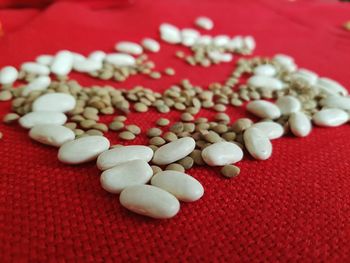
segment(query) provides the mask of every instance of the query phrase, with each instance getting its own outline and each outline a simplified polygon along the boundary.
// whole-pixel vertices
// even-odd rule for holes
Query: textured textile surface
[[[59,163],[56,157],[57,150],[31,141],[20,127],[0,125],[4,137],[0,142],[0,262],[35,262],[68,261],[91,262],[136,261],[200,262],[204,261],[257,262],[309,262],[313,261],[350,262],[350,124],[334,129],[315,128],[309,138],[299,139],[290,136],[273,142],[274,154],[268,161],[260,162],[247,157],[239,165],[242,173],[233,180],[223,179],[216,168],[195,168],[188,172],[202,182],[205,189],[205,196],[196,203],[182,203],[180,213],[171,220],[158,221],[133,214],[119,206],[118,195],[107,194],[99,185],[99,172],[93,163],[77,166],[69,166]],[[167,21],[182,27],[190,27],[197,15],[208,15],[216,22],[215,34],[253,34],[257,39],[257,49],[255,54],[268,56],[277,53],[285,53],[294,56],[299,67],[305,67],[332,78],[349,87],[350,33],[342,29],[341,25],[350,18],[350,4],[331,1],[230,1],[141,0],[115,8],[109,2],[92,7],[81,2],[59,2],[39,10],[31,8],[0,10],[0,19],[5,33],[0,39],[0,66],[11,64],[17,66],[44,53],[52,54],[63,48],[87,54],[96,48],[112,52],[114,43],[119,40],[139,41],[144,37],[158,37],[157,30],[160,23]],[[133,77],[123,84],[109,83],[116,87],[131,87],[137,83],[160,91],[184,78],[189,78],[194,84],[205,85],[213,81],[223,81],[232,69],[233,63],[206,68],[191,68],[174,57],[174,52],[182,48],[163,44],[161,53],[149,55],[156,63],[159,70],[171,65],[176,69],[177,75],[156,81],[143,77]],[[128,122],[138,124],[144,129],[149,128],[160,115],[153,111],[143,114],[131,113]],[[84,84],[104,83],[90,78],[74,75]],[[244,109],[229,109],[232,118],[246,115]],[[10,103],[0,103],[0,117],[10,110]],[[119,143],[117,135],[110,132],[109,137],[113,143]],[[174,122],[179,113],[171,113],[168,117]],[[146,143],[146,138],[142,136],[133,143]]]

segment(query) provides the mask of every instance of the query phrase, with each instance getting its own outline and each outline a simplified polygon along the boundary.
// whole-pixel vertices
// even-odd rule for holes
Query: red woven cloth
[[[118,195],[109,194],[100,187],[99,172],[93,163],[77,166],[66,166],[56,159],[57,150],[31,141],[27,136],[27,131],[19,127],[0,124],[4,137],[0,143],[0,262],[32,262],[67,261],[90,262],[135,261],[199,262],[206,261],[276,262],[313,261],[350,262],[350,124],[331,129],[315,128],[309,137],[300,139],[289,136],[273,142],[274,154],[268,161],[257,161],[247,157],[239,163],[241,174],[233,180],[223,179],[217,168],[194,168],[188,172],[202,182],[205,189],[205,197],[194,203],[182,203],[180,213],[171,220],[153,220],[128,212],[118,203]],[[86,54],[97,49],[112,51],[116,40],[140,40],[144,37],[158,37],[158,27],[161,22],[170,22],[182,27],[191,27],[197,15],[209,15],[216,23],[213,34],[252,34],[257,40],[256,55],[269,55],[284,53],[292,55],[299,66],[316,71],[322,76],[328,76],[349,87],[350,33],[342,29],[342,24],[350,18],[350,4],[325,1],[231,1],[139,0],[133,4],[107,8],[102,4],[93,7],[84,3],[62,2],[52,4],[45,9],[1,9],[0,14],[4,34],[0,39],[0,65],[18,65],[45,53],[53,54],[59,49],[68,49]],[[109,83],[116,87],[131,87],[137,83],[160,91],[184,78],[189,78],[194,84],[205,85],[214,81],[223,81],[233,69],[233,63],[206,68],[192,68],[174,57],[175,51],[183,48],[163,44],[161,53],[149,55],[160,71],[168,66],[174,67],[177,73],[174,77],[165,77],[157,81],[136,75],[123,84]],[[131,113],[128,122],[140,125],[144,130],[152,126],[160,114],[151,111],[144,114]],[[244,109],[229,109],[232,118],[246,115]],[[85,84],[100,84],[104,82],[76,75]],[[0,117],[10,110],[10,103],[0,103]],[[112,143],[119,143],[116,134],[109,133]],[[167,116],[175,122],[180,113],[172,113]],[[141,136],[132,143],[146,143],[146,138]]]

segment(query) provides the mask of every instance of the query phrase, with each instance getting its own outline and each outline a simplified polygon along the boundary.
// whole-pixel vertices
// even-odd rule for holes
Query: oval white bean
[[[105,171],[101,175],[100,180],[102,188],[111,193],[119,193],[127,187],[135,185],[139,185],[146,184],[151,178],[153,174],[153,170],[146,161],[142,160],[133,160],[131,161],[125,162]]]
[[[312,127],[311,120],[302,112],[296,112],[291,114],[288,121],[289,123],[290,129],[293,134],[298,137],[305,137],[309,135],[312,129]]]
[[[160,35],[162,40],[168,43],[175,44],[177,44],[181,42],[181,33],[179,29],[175,26],[167,23],[162,23],[160,26]]]
[[[317,82],[317,86],[327,93],[333,95],[339,95],[339,94],[344,96],[348,95],[348,93],[347,89],[338,82],[329,78],[321,77],[323,78],[319,78]]]
[[[148,162],[152,159],[153,155],[153,150],[149,147],[141,145],[129,145],[131,146],[118,147],[104,152],[98,157],[97,162],[97,167],[101,170],[105,170],[113,167],[122,163],[130,161],[139,159]]]
[[[27,128],[28,129],[41,124],[48,124],[63,125],[67,120],[67,119],[66,115],[61,112],[47,111],[37,111],[35,112],[31,112],[26,114],[19,119],[19,123],[23,128]]]
[[[265,76],[272,77],[276,75],[276,69],[273,65],[267,64],[263,65],[261,65],[257,66],[254,70],[254,74],[256,75],[260,75]]]
[[[322,106],[330,108],[337,108],[350,111],[350,97],[334,96],[328,96],[320,102]]]
[[[68,75],[71,71],[73,67],[74,59],[75,59],[72,53],[72,52],[64,50],[63,51],[59,51],[54,58],[52,63],[51,66],[51,72],[57,75],[62,76]]]
[[[229,36],[225,35],[218,35],[213,38],[213,44],[216,46],[221,47],[225,46],[229,44],[230,40]]]
[[[31,74],[40,75],[48,75],[50,74],[50,70],[47,66],[34,62],[26,62],[21,65],[21,69],[26,72]]]
[[[248,79],[247,84],[248,84],[254,87],[261,88],[268,90],[279,90],[283,89],[283,82],[280,80],[276,78],[271,77],[262,75],[254,75]]]
[[[32,91],[36,91],[45,90],[50,86],[51,82],[51,78],[48,76],[40,76],[38,77],[32,81],[26,86],[24,88],[22,91],[22,96],[28,96]]]
[[[254,127],[250,127],[244,132],[243,136],[245,145],[248,151],[251,155],[253,157],[256,159],[261,160],[266,160],[271,157],[272,151],[272,145],[270,141],[263,131],[259,129]]]
[[[18,73],[17,69],[11,66],[4,66],[0,71],[0,84],[5,85],[10,85],[14,83],[17,79],[18,77]]]
[[[163,171],[158,173],[152,177],[151,184],[160,188],[167,191],[172,194],[178,199],[185,202],[191,202],[199,200],[204,194],[204,189],[200,182],[193,177],[187,174],[180,172],[167,170],[169,171]]]
[[[182,44],[186,46],[191,46],[195,44],[200,35],[198,31],[190,28],[184,28],[186,29],[182,29],[181,32]]]
[[[206,163],[211,166],[221,166],[235,163],[243,159],[243,152],[241,148],[235,144],[230,142],[226,142],[224,141],[222,142],[218,142],[208,146],[202,152],[202,157],[205,162]]]
[[[146,38],[142,40],[142,46],[143,46],[145,50],[152,52],[154,52],[155,53],[160,51],[160,46],[159,42],[153,39],[149,38]]]
[[[230,50],[235,51],[243,49],[244,45],[244,41],[242,36],[235,36],[235,37],[231,39],[227,45],[226,45]]]
[[[107,55],[105,61],[111,64],[112,64],[117,67],[122,67],[135,66],[136,62],[135,58],[130,55],[126,54],[118,53],[112,53],[114,54],[109,54]]]
[[[275,122],[269,121],[262,121],[264,122],[259,122],[252,125],[251,127],[253,127],[257,128],[263,132],[270,140],[276,139],[282,137],[284,133],[284,131],[283,127],[279,124]]]
[[[224,53],[217,51],[210,51],[209,50],[208,55],[210,58],[211,59],[218,62],[231,62],[233,58],[233,55],[229,53]]]
[[[212,30],[214,26],[214,25],[213,21],[209,18],[207,17],[201,16],[197,18],[196,17],[195,24],[195,25],[199,27],[200,28],[207,30]]]
[[[195,148],[195,142],[193,138],[189,137],[183,137],[185,138],[178,139],[162,146],[155,151],[153,159],[153,163],[157,164],[158,165],[166,165],[177,161],[185,157],[191,153]]]
[[[102,69],[102,62],[90,59],[86,59],[82,60],[79,60],[74,62],[73,69],[78,72],[91,72],[96,71]]]
[[[66,142],[70,141],[75,139],[75,135],[73,131],[61,125],[45,124],[40,124],[42,125],[37,125],[32,128],[29,133],[29,137],[36,141],[37,141],[44,144],[56,147],[59,147]]]
[[[171,194],[166,191],[154,186],[148,185],[135,185],[137,186],[126,187],[121,193],[119,199],[122,206],[136,213],[146,216],[158,219],[165,219],[173,217],[178,213],[180,208],[180,204],[178,200]]]
[[[93,52],[89,54],[88,59],[89,60],[90,60],[102,63],[103,61],[106,57],[106,53],[104,51],[96,50],[98,51],[93,51]]]
[[[342,125],[348,121],[349,119],[349,115],[344,111],[340,109],[332,108],[328,108],[326,109],[322,109],[322,110],[315,113],[312,118],[313,121],[316,125],[326,127],[336,127]]]
[[[127,41],[121,41],[123,42],[119,42],[115,45],[115,49],[120,52],[125,53],[131,54],[134,55],[139,55],[143,53],[143,51],[142,47],[138,44],[133,42]]]
[[[66,112],[71,110],[75,108],[76,102],[76,101],[74,97],[72,95],[64,93],[49,93],[41,96],[36,99],[33,103],[32,107],[33,111],[47,111]]]
[[[59,149],[58,154],[58,158],[61,162],[69,164],[78,164],[88,162],[93,160],[97,158],[97,156],[108,149],[110,145],[110,143],[108,139],[102,136],[87,136],[70,141],[63,144]]]
[[[196,42],[197,45],[210,45],[212,42],[212,38],[213,40],[212,36],[206,35],[203,35],[199,36],[199,37]]]
[[[283,115],[289,115],[294,112],[297,112],[301,110],[301,104],[299,100],[295,97],[291,96],[284,96],[279,98],[278,98],[275,103],[278,107]]]
[[[41,55],[36,58],[36,62],[42,65],[49,66],[51,65],[54,58],[52,55]]]
[[[247,110],[258,117],[265,119],[276,119],[280,117],[281,115],[280,109],[274,104],[268,101],[262,100],[254,100],[256,101],[249,102],[247,105]]]

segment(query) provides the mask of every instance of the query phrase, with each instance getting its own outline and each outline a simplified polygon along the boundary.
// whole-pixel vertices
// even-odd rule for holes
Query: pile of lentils
[[[140,85],[130,89],[117,89],[111,86],[98,86],[84,87],[68,76],[72,70],[98,79],[122,82],[134,74],[143,74],[157,80],[164,75],[175,75],[175,70],[169,67],[162,72],[154,71],[155,65],[144,52],[160,52],[161,44],[156,39],[144,38],[141,44],[127,41],[118,42],[115,46],[117,52],[107,54],[99,49],[86,57],[77,53],[63,50],[54,55],[39,55],[34,62],[23,62],[19,71],[10,65],[0,69],[0,101],[12,100],[12,111],[3,117],[3,122],[7,124],[19,123],[22,128],[29,129],[29,137],[38,142],[58,148],[58,159],[64,163],[74,165],[97,160],[97,166],[102,172],[100,179],[102,188],[111,193],[120,194],[120,204],[133,212],[155,218],[171,218],[179,212],[180,202],[192,202],[200,199],[205,191],[200,182],[185,172],[195,166],[217,166],[225,178],[233,178],[240,173],[239,167],[234,164],[242,160],[245,152],[258,160],[268,160],[272,154],[272,141],[288,134],[300,137],[308,136],[312,130],[312,125],[327,127],[336,127],[349,122],[350,98],[346,89],[334,80],[319,76],[310,70],[299,68],[292,57],[280,53],[272,57],[239,58],[230,76],[222,83],[212,83],[206,88],[192,84],[187,78],[159,93]],[[231,62],[234,54],[245,55],[251,54],[256,49],[253,36],[239,36],[231,37],[226,35],[210,36],[192,28],[180,29],[173,25],[166,23],[160,25],[160,39],[169,44],[187,46],[193,55],[186,56],[181,50],[174,55],[191,65],[208,67],[214,64]],[[144,131],[136,124],[126,124],[129,112],[146,113],[150,110],[155,110],[164,115],[155,122],[153,127]],[[141,134],[147,134],[149,145],[111,145],[104,134],[111,131],[116,132],[120,140],[132,141]],[[260,120],[256,122],[248,118],[232,119],[226,112],[229,107],[243,107]],[[209,17],[198,17],[194,24],[202,30],[211,30],[215,24]],[[177,122],[171,123],[166,116],[170,111],[180,111],[181,115]],[[216,112],[212,119],[197,116],[203,109]],[[100,120],[101,115],[114,115],[113,121],[107,124]],[[0,131],[0,139],[4,136]]]

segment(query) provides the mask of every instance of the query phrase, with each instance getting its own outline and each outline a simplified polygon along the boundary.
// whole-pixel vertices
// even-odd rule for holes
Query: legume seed
[[[133,140],[135,139],[135,135],[129,131],[124,131],[120,133],[119,134],[119,138],[125,140]]]
[[[228,178],[232,178],[238,176],[240,172],[240,168],[234,165],[226,165],[222,168],[221,169],[221,173],[224,177]]]

